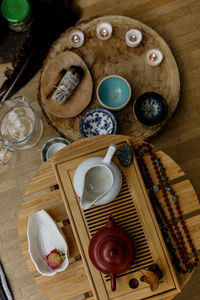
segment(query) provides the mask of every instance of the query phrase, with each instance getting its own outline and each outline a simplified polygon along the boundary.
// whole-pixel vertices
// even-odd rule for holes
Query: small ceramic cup
[[[131,89],[130,85],[126,79],[120,76],[115,75],[111,75],[106,77],[101,80],[97,87],[96,94],[97,94],[97,98],[99,102],[101,105],[109,110],[115,111],[120,110],[125,107],[128,103],[131,97]]]
[[[97,135],[112,134],[116,134],[117,130],[117,122],[115,116],[108,110],[107,109],[98,107],[99,108],[94,108],[86,112],[83,116],[80,122],[80,131],[81,135],[85,138],[91,136]]]
[[[47,141],[43,146],[41,154],[42,158],[42,161],[45,162],[53,155],[60,150],[69,144],[71,143],[66,139],[61,137],[56,137]]]
[[[140,95],[136,100],[133,107],[133,111],[135,118],[143,124],[149,126],[156,125],[162,122],[165,118],[167,114],[168,108],[167,102],[162,95],[159,94],[154,92],[147,92],[145,93]]]

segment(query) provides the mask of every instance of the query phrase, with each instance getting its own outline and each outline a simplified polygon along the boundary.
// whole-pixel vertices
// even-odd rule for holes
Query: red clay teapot
[[[116,275],[124,272],[131,267],[135,259],[136,255],[135,245],[133,240],[131,236],[128,232],[121,228],[115,225],[114,219],[111,215],[107,222],[106,226],[98,230],[92,238],[89,245],[89,256],[93,264],[97,269],[103,273],[110,275],[111,281],[111,287],[112,291],[116,291]]]

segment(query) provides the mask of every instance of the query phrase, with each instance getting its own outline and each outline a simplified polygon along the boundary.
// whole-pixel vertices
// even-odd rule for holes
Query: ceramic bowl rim
[[[80,121],[80,127],[79,125],[80,132],[83,138],[84,136],[84,138],[91,137],[86,135],[84,130],[83,129],[83,123],[88,115],[95,112],[103,112],[107,114],[111,119],[113,123],[113,130],[111,134],[116,134],[117,130],[117,121],[115,117],[112,112],[111,112],[108,110],[104,108],[99,107],[95,107],[97,108],[94,108],[86,112],[83,116]]]
[[[55,137],[53,138],[52,138],[46,141],[43,145],[41,152],[41,158],[43,163],[44,163],[49,159],[46,156],[47,152],[47,150],[45,154],[44,152],[47,147],[48,150],[48,148],[55,139],[58,139],[59,141],[67,146],[68,145],[72,143],[67,139],[62,137]]]
[[[152,91],[148,91],[146,92],[145,92],[138,96],[136,100],[134,101],[133,108],[133,114],[136,120],[137,120],[142,124],[146,126],[155,126],[159,124],[164,120],[167,115],[168,111],[168,104],[166,100],[162,95],[157,92]],[[148,124],[141,121],[138,117],[135,111],[136,102],[140,99],[141,99],[142,95],[143,96],[147,94],[155,94],[159,97],[160,101],[162,99],[165,110],[164,116],[163,116],[162,120],[157,123],[152,124]]]
[[[119,110],[123,108],[127,105],[130,100],[132,93],[131,87],[128,81],[123,77],[119,75],[111,75],[104,77],[99,83],[97,87],[96,92],[97,98],[99,102],[101,105],[102,106],[110,110],[115,111]],[[107,105],[102,102],[99,96],[99,89],[101,84],[107,79],[109,78],[119,78],[127,84],[129,91],[129,95],[125,103],[120,106],[116,107],[111,107]]]

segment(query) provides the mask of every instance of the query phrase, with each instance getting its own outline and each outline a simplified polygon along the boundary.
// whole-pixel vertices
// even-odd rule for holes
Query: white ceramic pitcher
[[[74,175],[73,182],[74,188],[77,194],[80,198],[80,204],[83,209],[87,209],[93,205],[103,205],[113,200],[118,194],[121,188],[122,180],[120,171],[116,165],[112,162],[112,158],[116,150],[116,145],[112,144],[109,148],[105,157],[92,157],[83,161],[77,168]]]

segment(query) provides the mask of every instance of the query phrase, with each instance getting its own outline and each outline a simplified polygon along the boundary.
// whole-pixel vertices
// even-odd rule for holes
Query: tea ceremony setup
[[[200,290],[200,125],[199,84],[200,68],[199,64],[200,50],[200,2],[196,0],[136,0],[132,1],[78,0],[0,0],[0,7],[0,214],[0,300],[127,300],[131,299],[186,300],[199,300]]]

